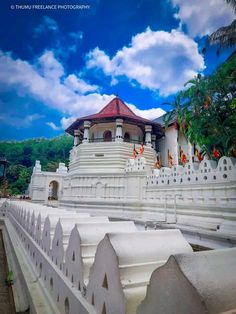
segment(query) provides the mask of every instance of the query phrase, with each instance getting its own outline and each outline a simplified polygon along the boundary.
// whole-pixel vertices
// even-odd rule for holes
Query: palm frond
[[[232,8],[235,14],[236,14],[236,0],[225,0],[227,4],[229,4]]]
[[[209,43],[212,44],[216,44],[220,45],[220,47],[228,48],[233,46],[236,45],[236,19],[228,26],[222,27],[213,33],[209,36]]]

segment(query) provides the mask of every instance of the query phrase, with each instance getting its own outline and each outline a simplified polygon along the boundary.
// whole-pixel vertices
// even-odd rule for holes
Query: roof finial
[[[119,97],[119,95],[117,91],[115,94],[115,95],[118,99]]]

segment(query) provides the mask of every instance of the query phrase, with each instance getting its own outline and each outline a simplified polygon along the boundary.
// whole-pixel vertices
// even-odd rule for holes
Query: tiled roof
[[[99,123],[99,121],[106,121],[108,122],[110,120],[114,121],[114,119],[119,118],[132,122],[139,125],[143,125],[148,124],[153,126],[153,128],[161,129],[160,125],[159,124],[155,122],[141,117],[135,114],[120,98],[116,97],[113,99],[101,110],[98,113],[79,118],[69,126],[66,130],[66,132],[72,135],[73,135],[73,130],[77,129],[81,127],[83,130],[83,122],[85,121],[89,121],[93,123]]]
[[[138,116],[137,116],[120,98],[116,97],[110,101],[102,110],[95,114],[94,114],[84,117],[78,119],[82,120],[90,120],[102,118],[113,118],[124,117],[142,121],[146,122],[150,120],[148,120]]]

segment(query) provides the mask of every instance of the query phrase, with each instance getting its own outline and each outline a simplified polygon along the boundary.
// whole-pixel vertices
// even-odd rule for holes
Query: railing
[[[103,139],[105,138],[99,138],[89,139],[89,142],[93,143],[94,142],[110,142],[115,141],[115,137],[111,137],[113,138]]]
[[[117,140],[115,139],[117,138],[113,137],[108,139],[100,138],[89,139],[89,143],[105,142],[113,142]],[[124,139],[123,140],[124,142],[136,144],[141,144],[144,142],[139,140],[133,139],[128,139],[130,140]]]

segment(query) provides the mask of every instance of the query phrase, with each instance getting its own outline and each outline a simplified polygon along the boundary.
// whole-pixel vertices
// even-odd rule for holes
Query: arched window
[[[124,141],[126,142],[130,142],[130,134],[127,132],[125,132],[124,137]]]
[[[112,139],[112,132],[109,130],[108,130],[103,133],[103,137],[104,141],[111,141]]]

